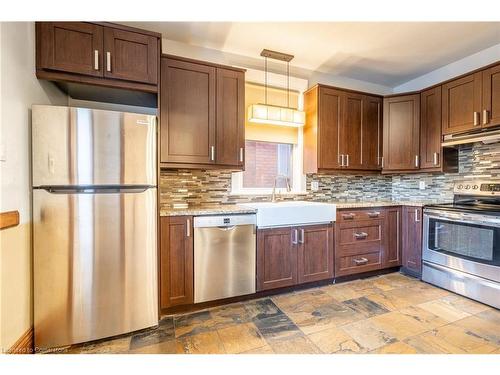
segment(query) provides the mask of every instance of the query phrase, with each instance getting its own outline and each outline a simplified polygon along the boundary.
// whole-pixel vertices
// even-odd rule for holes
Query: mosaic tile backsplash
[[[459,152],[459,172],[451,174],[432,174],[426,173],[403,175],[369,175],[365,176],[353,175],[307,175],[307,194],[302,194],[286,197],[286,199],[302,200],[306,199],[320,201],[334,200],[348,202],[352,201],[397,200],[407,200],[411,201],[430,200],[447,201],[453,199],[453,185],[456,180],[478,178],[500,178],[500,143],[485,145],[481,143],[461,146]],[[231,187],[231,171],[225,170],[162,170],[160,177],[161,207],[170,207],[175,203],[187,203],[191,206],[202,204],[226,204],[268,200],[270,195],[254,196],[240,196],[230,195]],[[314,192],[310,190],[311,181],[319,181],[319,190]],[[419,181],[425,181],[426,186],[425,190],[419,190]]]

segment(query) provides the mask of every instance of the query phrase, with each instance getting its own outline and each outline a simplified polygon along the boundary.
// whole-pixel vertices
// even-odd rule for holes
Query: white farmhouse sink
[[[317,202],[297,201],[288,201],[284,202],[263,202],[245,203],[240,205],[252,208],[257,210],[257,227],[263,227],[282,226],[321,223],[335,221],[336,215],[336,208],[335,204]]]

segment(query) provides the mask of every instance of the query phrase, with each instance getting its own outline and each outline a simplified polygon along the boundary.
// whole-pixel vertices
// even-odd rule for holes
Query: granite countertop
[[[182,216],[184,215],[195,216],[226,214],[236,214],[255,213],[257,210],[245,206],[234,204],[221,204],[217,205],[195,205],[185,208],[176,208],[166,207],[160,209],[160,216]],[[387,200],[383,201],[359,201],[355,202],[335,201],[327,201],[327,203],[335,204],[337,209],[348,209],[361,208],[380,207],[403,206],[421,207],[429,204],[444,203],[442,202],[433,200],[421,201],[408,201],[404,200],[398,201],[392,201]]]
[[[239,214],[254,213],[257,211],[251,208],[239,205],[233,204],[221,204],[217,205],[196,205],[190,206],[186,208],[173,208],[169,207],[165,208],[160,208],[160,216],[181,216],[185,215],[196,216],[210,215],[225,214]]]

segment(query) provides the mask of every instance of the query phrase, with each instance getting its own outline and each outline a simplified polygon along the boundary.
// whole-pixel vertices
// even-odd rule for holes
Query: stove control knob
[[[471,189],[470,188],[470,185],[466,185],[465,188],[467,190]]]
[[[472,189],[473,188],[475,190],[479,189],[478,188],[478,185],[473,185]]]
[[[463,189],[463,185],[458,185],[458,189],[460,190]]]

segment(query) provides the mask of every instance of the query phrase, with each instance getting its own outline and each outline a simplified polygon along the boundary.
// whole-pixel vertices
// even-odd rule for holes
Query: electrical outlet
[[[419,181],[419,189],[421,190],[425,190],[426,188],[426,183],[423,179],[422,181]]]
[[[319,182],[317,181],[312,181],[311,184],[311,190],[314,191],[318,191],[319,189]]]

